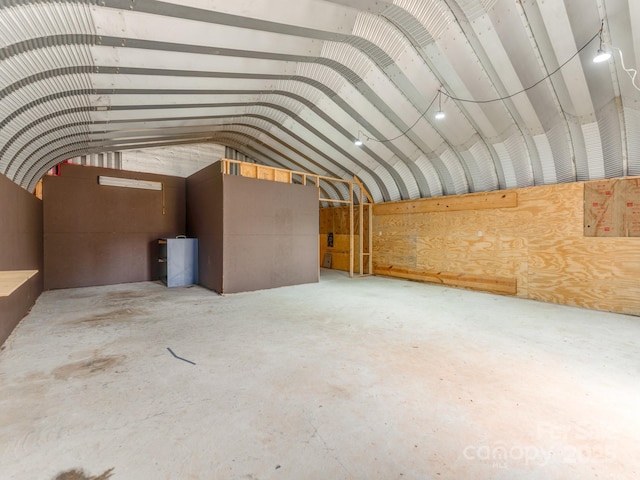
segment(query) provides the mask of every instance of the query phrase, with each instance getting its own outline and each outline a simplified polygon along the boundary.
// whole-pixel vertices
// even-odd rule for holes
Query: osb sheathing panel
[[[640,238],[592,238],[583,236],[583,183],[566,184],[517,189],[518,206],[506,208],[414,214],[374,215],[374,270],[392,268],[431,275],[435,273],[493,278],[500,284],[509,279],[515,279],[517,296],[557,303],[640,315]]]
[[[332,207],[320,209],[320,247],[319,252],[320,264],[322,265],[325,253],[332,253],[332,264],[331,268],[336,270],[349,271],[349,207]],[[359,209],[356,205],[354,208],[354,271],[359,273]],[[365,208],[364,213],[364,233],[363,238],[368,239],[369,213]],[[327,242],[328,233],[334,233],[334,238],[333,247],[328,247]]]
[[[349,259],[350,261],[349,250],[349,235],[341,234],[334,234],[334,238],[333,247],[328,247],[327,242],[328,234],[319,234],[320,248],[320,258],[319,256],[320,264],[322,266],[325,253],[331,253],[332,259],[331,269],[346,271],[350,271]],[[354,268],[356,272],[359,271],[358,263],[359,245],[359,236],[354,234]]]
[[[584,236],[601,237],[640,237],[640,179],[636,178],[626,179],[611,179],[592,182],[585,185],[584,198],[585,207],[584,226]]]

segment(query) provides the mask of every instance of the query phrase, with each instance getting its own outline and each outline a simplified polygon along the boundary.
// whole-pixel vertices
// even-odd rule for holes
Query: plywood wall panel
[[[578,306],[640,315],[640,238],[596,238],[584,236],[584,182],[516,189],[518,202],[516,207],[461,210],[446,212],[374,215],[374,267],[378,274],[393,272],[393,276],[428,281],[443,281],[442,277],[467,278],[467,282],[457,281],[457,286],[497,291],[493,284],[484,285],[476,280],[485,276],[496,281],[503,293],[508,293],[510,280],[517,288],[512,292],[520,297]],[[587,182],[588,189],[598,182]]]
[[[624,235],[628,237],[640,237],[640,179],[630,179],[624,182],[623,195],[623,227]]]

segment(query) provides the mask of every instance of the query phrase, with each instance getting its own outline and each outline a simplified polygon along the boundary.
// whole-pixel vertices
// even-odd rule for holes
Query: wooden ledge
[[[5,297],[10,295],[22,285],[39,272],[36,270],[19,270],[17,271],[0,271],[0,297]]]
[[[408,200],[375,204],[373,208],[374,215],[384,215],[405,214],[426,213],[504,208],[510,208],[517,207],[518,203],[517,194],[513,189],[508,191],[498,191],[428,198],[413,200]]]
[[[513,278],[472,275],[460,273],[442,272],[430,272],[413,269],[399,268],[389,265],[374,265],[374,275],[386,276],[439,284],[448,286],[452,286],[502,294],[513,295],[517,295],[517,279]]]

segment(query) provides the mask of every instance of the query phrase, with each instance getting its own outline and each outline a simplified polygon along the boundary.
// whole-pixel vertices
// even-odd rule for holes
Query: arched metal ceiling
[[[47,169],[67,158],[100,152],[205,142],[224,144],[261,163],[345,178],[358,175],[377,201],[424,197],[640,174],[640,93],[623,70],[617,54],[609,63],[595,64],[591,61],[599,44],[595,37],[604,19],[604,42],[620,48],[628,65],[640,64],[640,2],[633,0],[390,0],[233,0],[82,0],[38,1],[0,0],[0,172],[31,191]],[[434,120],[439,87],[448,95],[441,97],[446,119]],[[367,140],[361,148],[353,144],[358,134]],[[556,70],[591,40],[575,58]],[[511,96],[539,81],[535,87]]]

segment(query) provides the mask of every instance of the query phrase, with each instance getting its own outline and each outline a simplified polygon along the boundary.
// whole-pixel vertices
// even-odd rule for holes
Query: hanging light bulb
[[[610,59],[611,57],[611,53],[602,49],[598,49],[597,52],[596,56],[593,58],[593,62],[596,63],[601,63],[606,61]]]
[[[593,63],[601,63],[606,61],[611,58],[611,53],[603,49],[603,39],[602,37],[604,25],[604,20],[602,20],[601,27],[599,34],[599,38],[600,44],[596,55],[593,59]]]
[[[445,113],[442,111],[441,100],[442,93],[440,89],[438,90],[439,110],[436,112],[435,117],[438,120],[444,119],[445,117]]]
[[[363,144],[362,139],[361,141],[358,137],[354,142],[355,145],[358,146],[362,146]]]

